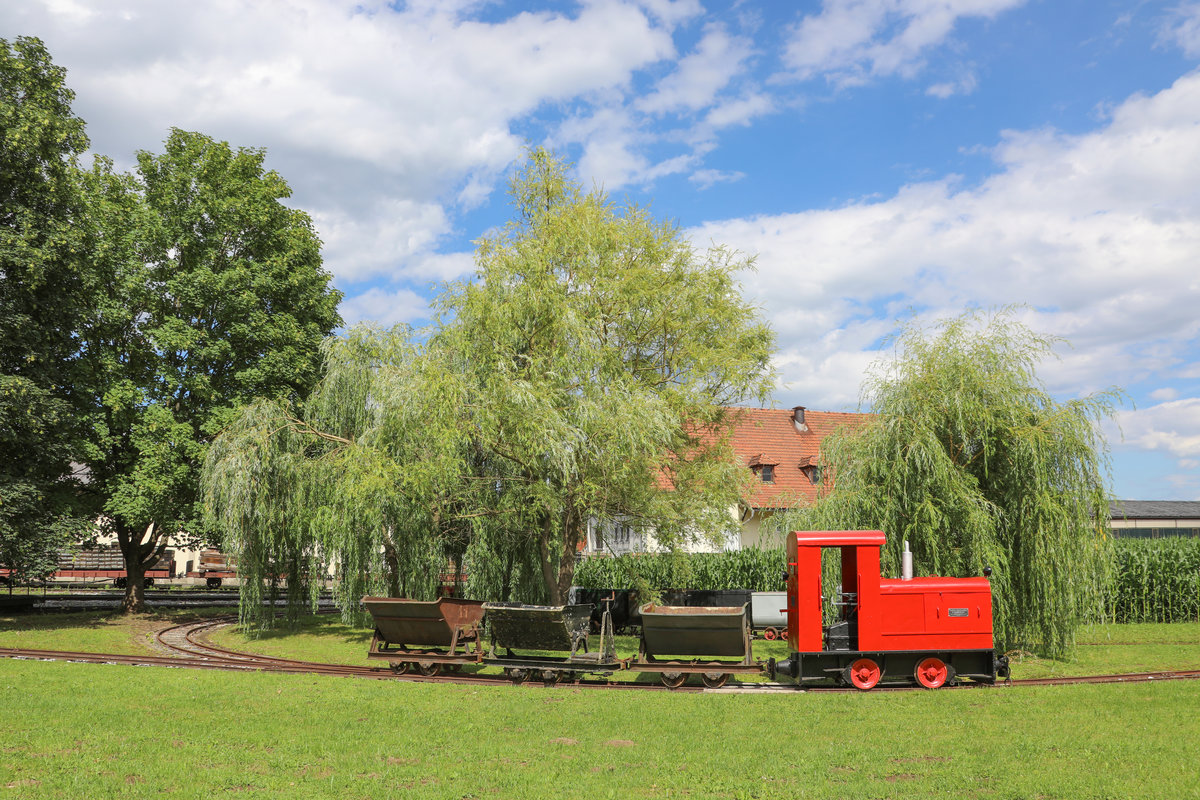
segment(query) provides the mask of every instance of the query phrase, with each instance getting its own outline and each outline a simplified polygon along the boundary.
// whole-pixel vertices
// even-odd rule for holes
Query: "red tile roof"
[[[793,409],[734,408],[736,415],[731,443],[734,451],[745,464],[761,474],[761,465],[773,465],[774,483],[757,482],[753,495],[746,500],[754,509],[781,508],[815,500],[819,489],[803,468],[821,464],[820,449],[822,440],[841,427],[859,428],[870,416],[866,414],[804,410],[805,431],[798,430],[793,422]],[[827,472],[821,481],[829,481]],[[829,489],[826,482],[821,488]]]

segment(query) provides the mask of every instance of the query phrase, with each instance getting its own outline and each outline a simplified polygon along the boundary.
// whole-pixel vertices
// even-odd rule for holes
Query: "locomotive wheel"
[[[919,685],[928,689],[938,689],[947,682],[949,675],[949,668],[941,659],[934,657],[927,657],[919,662],[914,671],[914,676]]]
[[[763,634],[763,638],[768,641],[773,641],[778,638],[778,633],[775,628],[770,627],[765,630]]]
[[[399,675],[408,672],[410,666],[408,662],[392,662],[390,666],[395,673]]]
[[[850,683],[857,689],[861,691],[867,691],[875,687],[879,681],[882,674],[881,670],[876,662],[868,658],[860,658],[853,662],[847,670],[847,676]]]
[[[664,672],[660,674],[660,679],[663,685],[670,689],[676,689],[683,685],[687,679],[686,673],[670,672]]]
[[[729,677],[729,674],[723,673],[703,673],[702,678],[703,686],[714,689],[720,688],[725,685]]]
[[[433,677],[437,675],[441,672],[441,664],[435,663],[418,663],[417,669],[420,674],[427,677]]]

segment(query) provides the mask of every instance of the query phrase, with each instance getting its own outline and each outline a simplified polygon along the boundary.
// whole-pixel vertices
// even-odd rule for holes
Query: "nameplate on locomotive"
[[[950,617],[969,617],[969,610],[966,608],[950,608],[948,613]]]

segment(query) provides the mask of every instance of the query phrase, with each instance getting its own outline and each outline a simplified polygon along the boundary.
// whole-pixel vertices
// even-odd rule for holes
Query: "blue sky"
[[[1027,325],[1071,341],[1039,373],[1060,400],[1119,385],[1129,397],[1109,435],[1116,496],[1137,499],[1200,499],[1200,1],[1095,0],[828,0],[788,3],[610,0],[576,3],[520,3],[431,0],[403,3],[274,0],[168,3],[152,0],[1,0],[0,36],[39,35],[67,73],[95,150],[131,167],[136,149],[158,149],[171,126],[199,130],[237,145],[263,147],[318,226],[347,320],[421,324],[436,282],[470,275],[472,241],[509,217],[504,179],[527,142],[552,146],[576,163],[578,176],[678,223],[699,246],[718,241],[757,257],[757,271],[744,276],[744,288],[778,332],[779,405],[853,411],[865,367],[884,354],[879,344],[911,310],[929,319],[1019,302]]]

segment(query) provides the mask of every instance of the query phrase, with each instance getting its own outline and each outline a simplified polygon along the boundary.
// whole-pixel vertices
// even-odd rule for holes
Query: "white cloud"
[[[1133,96],[1118,106],[1105,126],[1087,135],[1071,136],[1048,130],[1006,133],[994,153],[1001,170],[977,186],[964,186],[954,177],[909,185],[887,200],[857,202],[843,208],[712,222],[691,231],[696,242],[718,241],[758,256],[758,271],[745,277],[748,293],[764,305],[783,342],[800,341],[808,331],[860,331],[846,341],[816,347],[817,356],[800,357],[796,346],[782,353],[786,380],[802,386],[817,364],[843,359],[856,365],[884,332],[911,307],[931,315],[951,316],[970,306],[1031,305],[1028,320],[1034,329],[1065,336],[1076,346],[1042,371],[1051,388],[1096,389],[1145,378],[1156,369],[1176,367],[1200,333],[1200,274],[1194,264],[1200,245],[1200,75],[1193,72],[1154,96]],[[834,404],[846,391],[829,388],[822,399],[792,394],[798,402]]]
[[[743,71],[745,63],[753,53],[750,39],[729,34],[723,24],[709,24],[695,51],[679,60],[676,71],[660,81],[654,92],[638,99],[635,104],[638,109],[650,113],[681,111],[695,111],[710,106],[719,92],[725,88],[736,75]]]
[[[412,324],[420,320],[427,319],[430,312],[428,302],[418,294],[406,289],[391,291],[377,288],[373,288],[365,292],[344,300],[339,309],[347,326],[366,321],[374,321],[387,328],[400,323]]]
[[[776,107],[774,102],[768,95],[752,92],[743,96],[721,102],[709,111],[705,118],[705,124],[711,130],[717,130],[735,125],[747,125],[755,118],[771,112]]]
[[[1144,409],[1122,412],[1117,420],[1123,434],[1124,441],[1123,446],[1146,450],[1156,450],[1163,451],[1179,459],[1190,460],[1200,457],[1200,398],[1188,398],[1163,403]]]
[[[991,18],[1002,12],[1023,4],[1026,0],[823,0],[820,13],[806,16],[794,27],[786,47],[784,61],[802,81],[821,75],[839,86],[861,84],[872,78],[896,75],[911,77],[922,65],[926,52],[947,40],[960,19],[970,17]]]
[[[157,150],[171,125],[201,131],[237,144],[268,147],[270,163],[292,181],[297,206],[315,210],[334,273],[351,281],[403,272],[429,254],[455,211],[476,206],[488,197],[497,176],[519,155],[524,136],[513,127],[542,106],[626,89],[636,71],[676,56],[670,28],[699,12],[696,2],[592,0],[567,13],[525,12],[491,23],[471,17],[479,2],[418,2],[397,7],[379,0],[263,0],[256,2],[163,3],[156,0],[116,0],[101,5],[64,0],[28,0],[5,9],[6,26],[43,37],[76,92],[75,111],[88,121],[94,148],[128,165],[134,147]]]
[[[392,273],[414,258],[426,257],[449,230],[449,224],[441,204],[392,199],[380,199],[370,208],[359,208],[351,212],[336,208],[312,211],[314,222],[324,243],[323,254],[326,268],[338,279],[348,282],[356,282]]]
[[[1200,57],[1200,2],[1190,2],[1181,5],[1173,10],[1159,30],[1159,43],[1179,47],[1190,58]]]
[[[1179,398],[1180,392],[1176,389],[1168,387],[1165,387],[1151,392],[1149,396],[1156,401],[1170,401]]]
[[[702,190],[708,189],[717,183],[728,182],[735,182],[744,178],[745,174],[737,171],[729,172],[713,169],[702,169],[695,172],[689,177],[689,181],[696,184]]]
[[[968,72],[953,81],[940,83],[932,85],[926,90],[926,94],[941,99],[947,99],[953,96],[971,94],[978,86],[977,78],[973,72]]]

